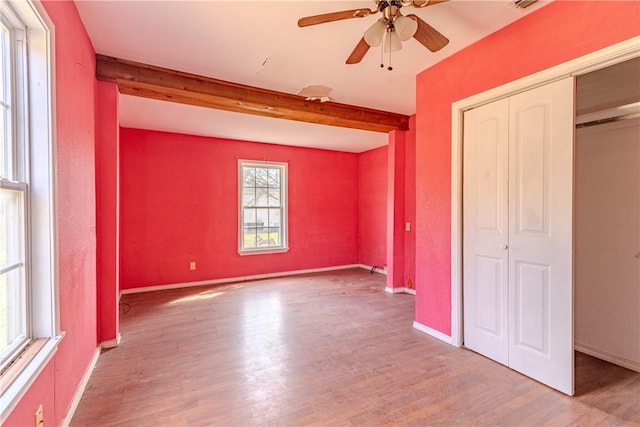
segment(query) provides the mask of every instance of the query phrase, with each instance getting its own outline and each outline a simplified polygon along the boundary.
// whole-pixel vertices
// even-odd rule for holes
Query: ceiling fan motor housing
[[[298,27],[303,27],[354,18],[363,18],[381,11],[383,16],[367,29],[347,60],[346,64],[354,64],[359,63],[370,48],[383,45],[382,52],[391,52],[402,49],[401,42],[414,38],[425,47],[433,52],[440,50],[450,42],[446,37],[415,14],[403,15],[400,10],[403,7],[421,8],[442,3],[449,0],[374,0],[376,9],[363,8],[333,12],[300,18],[298,22]],[[513,0],[517,1],[538,1],[536,0]]]

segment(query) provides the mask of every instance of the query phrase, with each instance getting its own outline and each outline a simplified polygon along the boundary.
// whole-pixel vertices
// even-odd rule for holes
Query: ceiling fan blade
[[[413,37],[431,51],[435,52],[441,49],[449,43],[449,39],[442,34],[419,17],[416,15],[412,14],[406,16],[415,20],[418,24],[418,29]]]
[[[346,61],[346,64],[355,64],[360,62],[368,51],[370,47],[366,42],[363,36]]]
[[[449,1],[450,0],[413,0],[413,6],[419,8],[420,8],[428,6],[432,6],[438,4]]]
[[[364,9],[358,9],[335,12],[324,14],[305,17],[298,19],[298,27],[303,27],[347,19],[365,17],[377,12],[376,10],[371,10],[366,8]]]

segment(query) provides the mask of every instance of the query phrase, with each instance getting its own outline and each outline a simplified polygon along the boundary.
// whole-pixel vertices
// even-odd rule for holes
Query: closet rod
[[[609,123],[636,118],[640,118],[640,113],[630,113],[628,114],[600,119],[582,123],[576,124],[576,128],[582,128]]]

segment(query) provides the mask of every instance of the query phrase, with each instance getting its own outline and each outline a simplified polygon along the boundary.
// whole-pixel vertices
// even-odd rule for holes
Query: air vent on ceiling
[[[514,5],[518,8],[524,9],[532,5],[538,1],[539,0],[515,0]]]

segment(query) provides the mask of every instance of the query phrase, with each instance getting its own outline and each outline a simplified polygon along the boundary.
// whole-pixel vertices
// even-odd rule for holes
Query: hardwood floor
[[[640,374],[577,353],[577,397],[570,398],[471,351],[456,348],[413,329],[414,296],[384,293],[385,277],[358,269],[310,275],[247,282],[214,287],[181,289],[123,296],[128,311],[121,316],[122,345],[102,353],[72,422],[72,426],[122,426],[369,425],[640,425]]]

